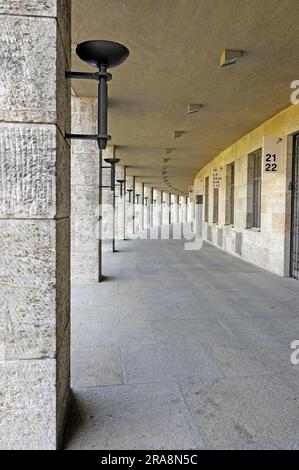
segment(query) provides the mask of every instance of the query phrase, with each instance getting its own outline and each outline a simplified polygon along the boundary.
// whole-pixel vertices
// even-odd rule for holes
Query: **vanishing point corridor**
[[[290,343],[298,334],[298,283],[294,280],[281,278],[225,253],[206,243],[200,251],[184,251],[183,242],[172,240],[131,240],[126,242],[118,242],[119,253],[108,253],[104,256],[106,279],[102,284],[74,287],[72,298],[72,376],[73,402],[65,440],[66,449],[198,449],[215,448],[252,449],[299,448],[299,377],[290,361]]]

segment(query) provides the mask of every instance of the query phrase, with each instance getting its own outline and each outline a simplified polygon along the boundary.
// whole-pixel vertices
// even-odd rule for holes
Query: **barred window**
[[[226,166],[226,206],[225,219],[225,223],[233,225],[234,223],[234,196],[235,174],[235,166],[234,161]]]
[[[209,177],[206,177],[205,180],[205,218],[205,222],[208,222],[209,220]]]
[[[261,224],[261,176],[262,154],[262,149],[258,149],[258,150],[248,155],[248,165],[247,188],[247,228],[260,228]]]
[[[219,188],[214,188],[213,191],[213,223],[218,223],[219,202]]]

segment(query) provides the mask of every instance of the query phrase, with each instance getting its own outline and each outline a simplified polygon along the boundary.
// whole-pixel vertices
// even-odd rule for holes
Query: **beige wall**
[[[206,176],[210,176],[209,195],[209,223],[203,223],[203,237],[223,249],[250,262],[275,273],[288,276],[289,268],[290,203],[291,195],[287,185],[291,179],[292,134],[299,132],[299,106],[291,106],[264,123],[223,151],[199,171],[194,182],[195,193],[199,193],[202,182]],[[288,136],[283,154],[282,169],[279,173],[262,174],[261,199],[261,229],[246,229],[247,199],[247,162],[248,154],[262,147],[264,136]],[[234,226],[225,225],[225,191],[226,165],[235,161],[235,215]],[[213,200],[213,191],[212,176],[213,168],[222,168],[222,177],[219,190],[219,217],[218,224],[212,224]]]

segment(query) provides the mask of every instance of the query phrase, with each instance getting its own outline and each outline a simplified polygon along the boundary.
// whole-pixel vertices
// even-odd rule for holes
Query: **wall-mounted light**
[[[101,209],[102,201],[102,151],[107,147],[107,142],[110,138],[108,131],[107,121],[108,107],[108,91],[107,82],[112,79],[112,75],[106,69],[116,67],[125,61],[129,54],[129,50],[121,44],[115,42],[102,40],[94,40],[81,43],[76,48],[76,55],[89,65],[96,67],[98,71],[94,73],[86,72],[66,72],[66,78],[83,79],[94,80],[98,82],[98,111],[97,134],[65,134],[66,139],[71,139],[92,140],[97,141],[99,150],[99,206]],[[102,278],[101,233],[99,239],[99,273],[98,278],[100,283]],[[115,164],[111,170],[111,188],[114,192],[114,181],[115,175],[112,175]],[[99,223],[102,219],[102,213],[100,208],[99,215]],[[115,201],[115,193],[112,200]]]
[[[125,183],[125,179],[117,179],[118,184],[119,182],[120,188],[120,196],[122,199],[123,195],[123,186]]]
[[[76,54],[89,65],[96,67],[98,71],[94,73],[82,72],[66,72],[66,78],[94,80],[98,82],[98,119],[97,134],[93,135],[85,134],[66,134],[66,138],[72,139],[97,140],[99,149],[102,150],[106,148],[107,142],[110,138],[108,134],[107,121],[108,95],[107,82],[112,79],[112,75],[106,69],[116,67],[126,60],[129,54],[129,50],[121,44],[115,42],[102,40],[93,40],[81,43],[76,48]]]
[[[129,198],[128,202],[131,203],[131,197],[133,190],[134,189],[127,189],[128,195],[129,193]]]
[[[220,66],[223,67],[229,65],[235,64],[239,59],[242,55],[244,53],[240,50],[234,50],[226,49],[221,53],[220,58]]]
[[[113,156],[114,157],[104,158],[105,162],[111,165],[111,190],[114,191],[115,189],[115,166],[118,162],[119,164],[120,159]]]

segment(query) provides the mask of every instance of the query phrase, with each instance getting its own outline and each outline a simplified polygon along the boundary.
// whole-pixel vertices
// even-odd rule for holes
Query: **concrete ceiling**
[[[130,55],[126,62],[119,67],[111,70],[114,79],[109,83],[109,132],[112,136],[111,144],[119,146],[118,155],[128,167],[128,173],[157,188],[167,189],[172,186],[174,192],[185,193],[199,169],[208,161],[243,135],[290,104],[290,82],[299,78],[299,0],[72,0],[72,40],[74,44],[91,39],[107,39],[123,43],[130,49]],[[239,49],[245,52],[237,64],[223,68],[219,68],[219,56],[223,49]],[[74,92],[80,96],[96,96],[96,83],[82,80],[73,82]],[[201,103],[202,107],[198,114],[187,115],[187,103]],[[90,69],[73,54],[72,70],[86,70]],[[173,139],[173,130],[182,130],[187,133],[179,139]],[[162,177],[162,168],[165,164],[167,184]],[[165,148],[174,148],[171,154],[165,155]],[[163,164],[164,157],[171,159]]]

